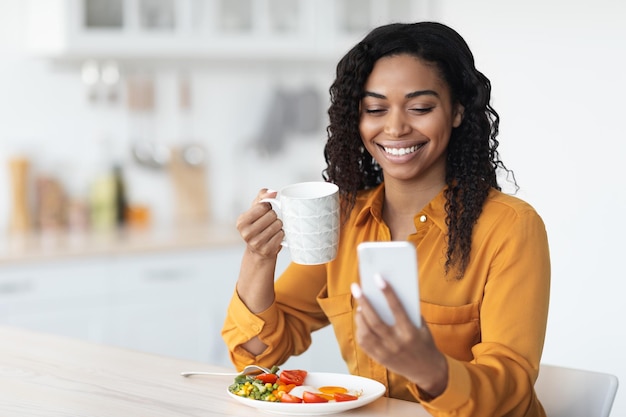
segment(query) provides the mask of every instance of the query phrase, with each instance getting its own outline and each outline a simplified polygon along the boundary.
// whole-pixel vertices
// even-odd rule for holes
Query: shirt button
[[[421,223],[425,223],[427,220],[427,216],[425,215],[421,215],[419,219],[419,220]]]
[[[260,330],[260,326],[256,324],[252,325],[251,327],[253,331],[258,333]]]

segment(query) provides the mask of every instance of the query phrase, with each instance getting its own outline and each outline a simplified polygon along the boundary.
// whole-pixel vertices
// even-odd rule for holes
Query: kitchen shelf
[[[48,0],[42,8],[39,1],[29,11],[28,45],[31,51],[39,56],[68,61],[90,59],[143,60],[276,61],[286,60],[305,61],[335,61],[341,56],[372,27],[391,21],[413,21],[433,18],[431,0]]]
[[[234,225],[209,223],[144,229],[124,229],[102,232],[91,231],[70,233],[64,231],[0,237],[0,266],[64,260],[146,253],[155,253],[202,248],[230,247],[242,244],[241,238]]]

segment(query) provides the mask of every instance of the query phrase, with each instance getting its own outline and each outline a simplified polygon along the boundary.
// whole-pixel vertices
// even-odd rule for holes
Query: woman
[[[247,246],[222,334],[238,367],[251,363],[274,365],[308,349],[311,332],[331,323],[350,372],[385,383],[389,397],[421,402],[426,410],[435,416],[545,416],[533,388],[538,372],[546,327],[549,296],[550,260],[544,223],[531,206],[517,198],[501,193],[496,174],[498,168],[508,172],[496,152],[499,117],[490,105],[490,81],[475,68],[472,54],[462,37],[444,24],[429,23],[393,24],[374,29],[338,63],[336,79],[331,87],[325,179],[338,185],[342,197],[343,219],[339,252],[335,261],[317,267],[292,264],[274,284],[274,270],[283,235],[280,221],[268,205],[258,200],[276,195],[267,189],[261,190],[251,208],[239,217],[237,226]],[[362,241],[409,240],[417,247],[421,310],[425,326],[414,328],[390,287],[383,280],[379,284],[397,318],[394,327],[384,324],[361,294],[355,248]]]

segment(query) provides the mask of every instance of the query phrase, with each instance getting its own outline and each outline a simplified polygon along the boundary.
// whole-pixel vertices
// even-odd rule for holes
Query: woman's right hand
[[[243,256],[237,286],[237,293],[242,301],[252,313],[259,313],[270,307],[274,299],[274,277],[278,253],[281,251],[284,234],[282,227],[282,221],[278,219],[277,215],[269,203],[261,202],[262,199],[276,197],[276,191],[262,189],[254,200],[250,208],[239,216],[237,222],[237,228],[246,244],[246,249]],[[259,355],[268,347],[256,336],[241,345],[245,349],[253,355]]]
[[[268,258],[275,259],[282,248],[281,243],[284,238],[283,226],[281,221],[269,203],[261,202],[262,199],[276,197],[276,191],[266,189],[262,189],[255,198],[250,208],[239,216],[237,220],[237,229],[245,242],[247,246],[247,251],[260,259]]]
[[[281,243],[284,237],[284,233],[282,229],[282,222],[274,211],[269,203],[261,202],[262,199],[276,197],[276,191],[262,189],[254,200],[250,208],[239,216],[237,223],[237,228],[246,244],[246,248],[243,255],[237,286],[237,293],[242,301],[252,313],[258,313],[265,310],[274,302],[274,277],[278,254],[282,248]]]

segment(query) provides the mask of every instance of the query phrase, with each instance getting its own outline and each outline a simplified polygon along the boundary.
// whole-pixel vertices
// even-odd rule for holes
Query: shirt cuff
[[[257,314],[252,313],[243,302],[235,291],[228,309],[228,314],[241,332],[248,341],[257,335],[262,341],[265,336],[275,333],[276,328],[276,324],[278,320],[278,311],[274,301],[266,310]]]
[[[409,389],[413,396],[420,401],[423,406],[434,410],[451,410],[458,409],[468,401],[470,397],[471,384],[470,375],[462,362],[446,356],[448,367],[448,383],[446,388],[443,393],[433,399],[429,399],[421,396],[417,386],[414,384],[410,384]]]

